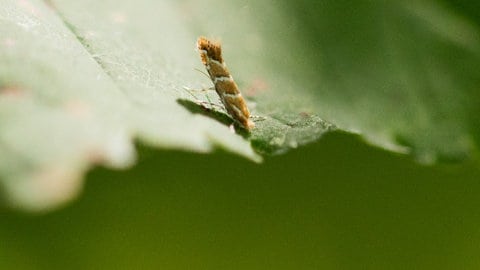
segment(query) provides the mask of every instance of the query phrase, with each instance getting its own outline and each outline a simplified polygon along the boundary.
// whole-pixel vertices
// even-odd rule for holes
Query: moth
[[[197,48],[200,54],[201,60],[205,67],[214,85],[215,90],[229,115],[244,128],[249,131],[254,128],[254,124],[250,117],[250,113],[245,100],[241,94],[238,87],[226,66],[222,56],[222,52],[220,43],[211,41],[204,37],[199,37],[197,41]]]

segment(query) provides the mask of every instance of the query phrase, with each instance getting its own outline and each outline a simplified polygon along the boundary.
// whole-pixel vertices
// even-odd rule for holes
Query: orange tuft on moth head
[[[221,52],[221,46],[219,42],[215,42],[211,41],[204,37],[199,37],[197,41],[197,46],[198,50],[203,51],[205,51],[208,57],[221,63],[223,62],[223,60]],[[205,64],[207,60],[205,55],[201,54],[203,64],[204,63]]]

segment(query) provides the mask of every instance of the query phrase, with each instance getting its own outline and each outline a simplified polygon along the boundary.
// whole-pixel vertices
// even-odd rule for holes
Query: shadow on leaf
[[[229,126],[233,124],[235,128],[235,132],[245,138],[249,138],[249,132],[239,125],[229,116],[223,112],[218,111],[214,109],[196,103],[190,100],[186,99],[177,99],[177,103],[181,105],[185,108],[192,113],[196,114],[200,114],[211,118],[227,126]]]

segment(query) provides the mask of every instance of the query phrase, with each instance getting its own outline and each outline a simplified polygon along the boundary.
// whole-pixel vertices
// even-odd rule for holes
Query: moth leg
[[[212,91],[216,89],[215,88],[214,86],[208,87],[210,88],[195,89],[185,86],[183,86],[183,89],[187,91],[188,92],[193,95],[192,92],[202,92],[204,93],[208,91]]]
[[[197,68],[195,68],[195,70],[201,73],[211,80],[211,79],[210,75],[209,75],[203,71]]]
[[[267,117],[256,115],[251,115],[250,118],[255,122],[257,122],[267,120]]]
[[[205,89],[194,89],[184,86],[184,90],[192,96],[197,104],[205,108],[206,109],[213,110],[215,106],[216,107],[221,110],[224,110],[223,105],[212,102],[208,94],[203,95],[207,100],[208,101],[204,101],[200,99],[195,95],[194,96],[193,92],[200,92],[204,93],[208,91],[215,90],[213,86],[209,88]]]

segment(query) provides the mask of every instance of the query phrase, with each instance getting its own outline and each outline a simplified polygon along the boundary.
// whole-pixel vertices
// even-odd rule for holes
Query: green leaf
[[[259,162],[259,155],[280,153],[317,139],[326,132],[337,129],[361,134],[369,143],[403,153],[409,153],[422,162],[431,163],[440,159],[459,160],[472,155],[477,149],[479,134],[480,37],[477,25],[460,12],[433,1],[306,1],[190,1],[128,1],[4,0],[0,8],[0,169],[0,176],[9,204],[32,210],[46,209],[70,199],[81,189],[83,173],[97,163],[121,169],[135,162],[134,139],[153,146],[209,153],[217,146]],[[227,65],[249,101],[257,126],[250,135],[238,129],[235,135],[228,126],[233,122],[222,110],[210,105],[198,105],[219,101],[214,93],[191,93],[184,88],[205,89],[212,83],[195,69],[203,69],[193,44],[199,35],[222,39]]]
[[[46,209],[71,198],[81,187],[82,175],[91,165],[100,164],[121,168],[132,164],[136,158],[132,140],[137,137],[151,145],[202,152],[208,152],[218,146],[257,161],[261,159],[253,151],[245,139],[232,133],[228,127],[210,118],[194,115],[177,103],[177,99],[188,96],[182,85],[199,75],[193,71],[194,62],[200,62],[193,49],[194,39],[182,38],[181,47],[164,41],[165,35],[151,36],[153,24],[146,24],[143,32],[135,36],[136,29],[141,29],[146,20],[122,33],[122,17],[129,15],[128,19],[142,18],[141,14],[125,6],[118,12],[132,12],[124,15],[110,12],[108,5],[95,9],[99,14],[84,12],[73,4],[63,7],[67,17],[69,9],[85,16],[81,17],[71,16],[70,21],[59,15],[54,8],[40,1],[6,1],[0,8],[2,44],[0,74],[1,95],[0,102],[0,176],[7,195],[7,200],[14,206],[35,210]],[[175,35],[187,31],[170,26],[170,34]],[[76,20],[83,22],[75,29]],[[144,42],[151,37],[152,44],[148,44]],[[176,49],[185,52],[176,55]]]
[[[304,43],[305,62],[301,65],[314,67],[310,69],[302,68],[304,81],[310,78],[308,88],[315,89],[317,113],[341,127],[357,131],[373,144],[413,154],[420,162],[431,163],[441,160],[462,160],[478,149],[480,94],[480,34],[478,26],[464,15],[436,1],[356,1],[352,3],[348,1],[302,1],[288,7],[295,18],[293,24],[299,38],[297,47]]]

